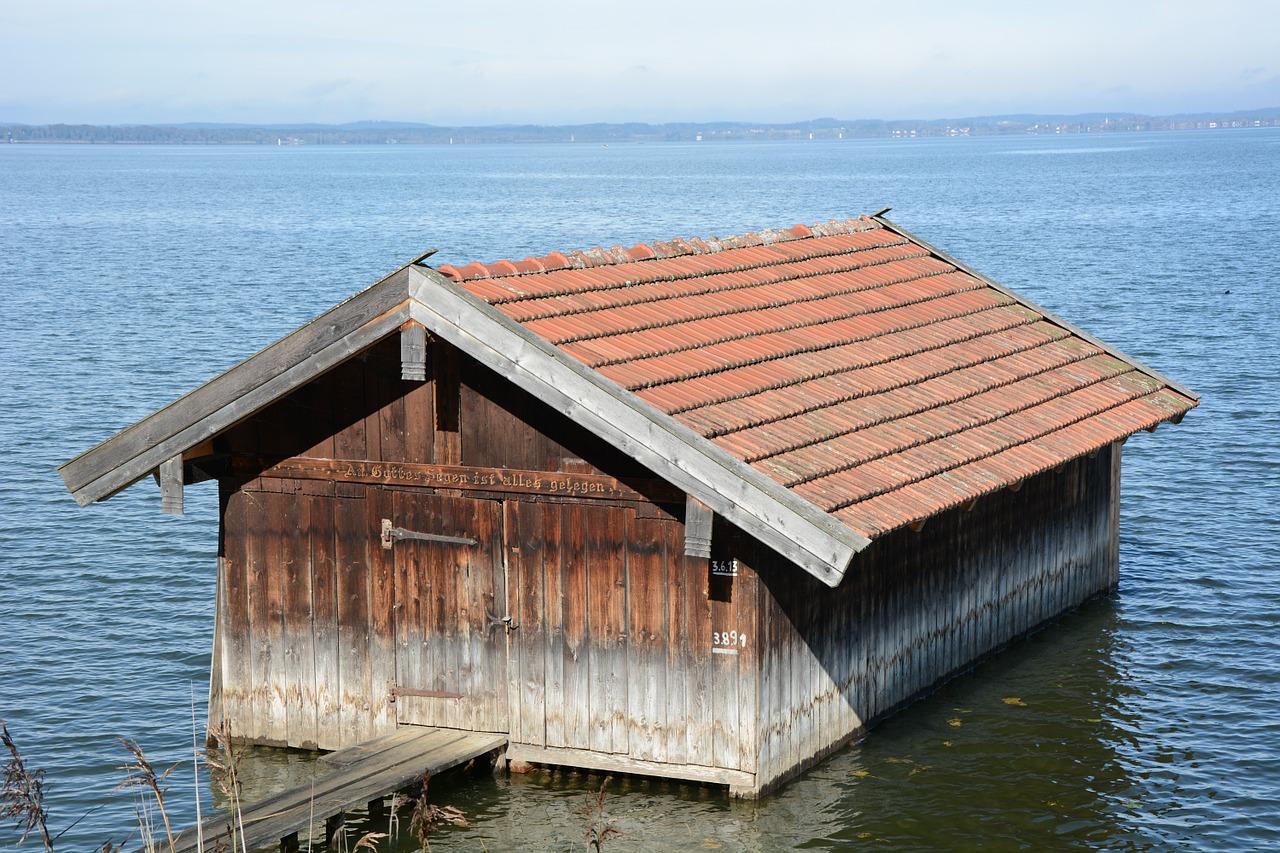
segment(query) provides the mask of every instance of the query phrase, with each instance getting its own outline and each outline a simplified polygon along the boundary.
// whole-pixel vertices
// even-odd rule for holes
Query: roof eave
[[[399,328],[408,317],[405,268],[400,269],[168,405],[60,466],[59,473],[81,507],[111,496],[148,475],[162,463],[214,437]]]

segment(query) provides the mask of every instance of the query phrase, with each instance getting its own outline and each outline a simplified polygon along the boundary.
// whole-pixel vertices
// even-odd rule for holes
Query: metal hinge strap
[[[381,544],[384,549],[391,549],[395,541],[404,540],[413,540],[472,546],[477,545],[477,539],[424,533],[412,531],[399,527],[394,527],[390,519],[382,519],[381,538]]]
[[[424,689],[408,687],[388,682],[389,701],[394,703],[398,697],[414,697],[448,699],[463,699],[463,694],[454,692]]]

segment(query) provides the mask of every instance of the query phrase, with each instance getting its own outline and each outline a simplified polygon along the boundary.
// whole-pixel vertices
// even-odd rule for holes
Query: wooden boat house
[[[412,262],[228,371],[61,467],[66,485],[83,506],[155,474],[165,512],[181,512],[184,486],[217,479],[221,518],[210,714],[251,742],[337,750],[409,724],[505,734],[509,759],[721,783],[740,796],[759,796],[854,738],[886,715],[1015,638],[1117,584],[1121,445],[1130,434],[1182,419],[1196,395],[983,276],[878,215],[730,238],[663,242],[460,267]]]

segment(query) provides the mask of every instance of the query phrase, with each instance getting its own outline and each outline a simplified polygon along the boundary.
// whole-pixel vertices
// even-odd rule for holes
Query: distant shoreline
[[[306,124],[255,125],[202,123],[105,125],[55,123],[39,125],[0,122],[0,142],[15,144],[151,144],[264,145],[571,143],[609,144],[619,143],[783,141],[832,140],[866,138],[894,139],[1029,135],[1061,135],[1280,127],[1280,107],[1228,113],[1163,116],[1097,113],[1072,116],[1017,115],[928,120],[842,120],[824,118],[788,123],[725,122],[648,124],[644,123],[607,123],[572,125],[505,125],[454,127],[388,122],[362,122],[336,125]]]

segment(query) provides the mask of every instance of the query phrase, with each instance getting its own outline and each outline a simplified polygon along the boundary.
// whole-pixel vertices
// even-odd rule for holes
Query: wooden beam
[[[326,819],[325,828],[325,843],[329,850],[345,849],[345,843],[339,844],[339,835],[345,832],[345,812],[339,812],[333,815],[329,815]]]
[[[410,315],[437,335],[619,449],[683,491],[696,496],[719,514],[832,587],[837,586],[854,554],[870,544],[869,540],[664,413],[579,362],[433,270],[416,267],[409,270]]]
[[[755,788],[756,774],[736,770],[689,764],[672,764],[632,759],[624,755],[603,753],[582,749],[543,747],[532,745],[511,743],[507,749],[507,758],[534,764],[564,766],[590,769],[608,772],[619,772],[718,784],[749,791]]]
[[[663,481],[618,479],[606,475],[419,463],[293,457],[265,467],[259,457],[238,454],[231,457],[232,470],[244,476],[387,485],[605,500],[644,501],[678,504],[681,493]]]

